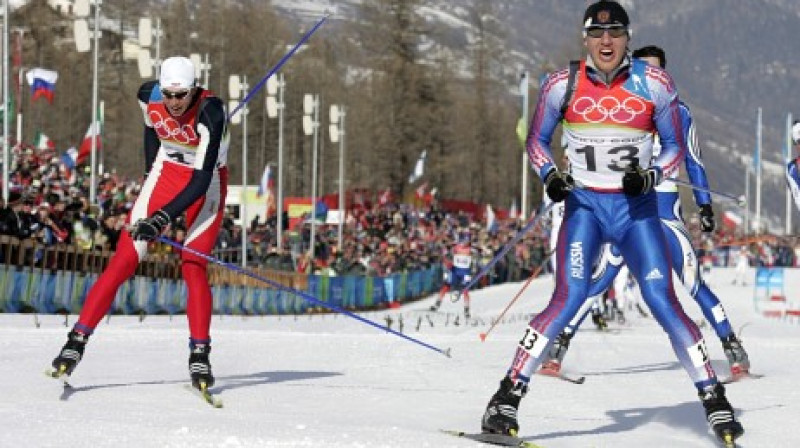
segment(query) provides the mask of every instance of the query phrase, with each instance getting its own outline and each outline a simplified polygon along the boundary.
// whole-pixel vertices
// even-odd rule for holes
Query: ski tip
[[[49,368],[45,369],[45,374],[50,377],[53,378],[57,379],[62,377],[66,375],[67,368],[66,366],[62,364],[57,370],[55,369]]]
[[[723,444],[724,444],[726,448],[735,448],[735,444],[733,435],[730,433],[725,433],[722,438]]]

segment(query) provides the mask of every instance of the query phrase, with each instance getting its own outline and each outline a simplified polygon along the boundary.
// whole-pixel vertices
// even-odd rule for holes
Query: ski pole
[[[246,269],[244,269],[193,249],[182,245],[163,236],[159,236],[156,240],[169,245],[179,250],[186,251],[192,254],[200,257],[212,263],[217,264],[226,268],[253,278],[276,288],[299,296],[305,300],[329,309],[352,318],[366,324],[387,332],[444,355],[450,358],[450,348],[442,349],[411,337],[346,310],[335,305],[324,302],[309,294],[281,284],[263,277]]]
[[[485,333],[480,333],[479,336],[482,342],[485,342],[487,336],[494,328],[518,299],[532,281],[540,273],[544,266],[548,261],[553,252],[551,251],[544,257],[543,261],[539,263],[535,270],[533,271],[528,279],[514,297],[496,319]]]
[[[518,242],[538,223],[542,216],[546,215],[553,206],[554,202],[551,202],[539,213],[528,221],[524,227],[518,231],[516,235],[504,245],[502,249],[475,275],[458,293],[457,300],[460,299],[461,293],[468,290],[478,282],[483,276],[487,274],[490,269]]]
[[[228,115],[228,121],[247,103],[249,102],[253,95],[258,92],[272,75],[281,68],[284,63],[296,52],[301,45],[307,41],[310,37],[324,22],[329,16],[329,14],[323,17],[305,34],[289,52],[285,54],[273,68],[257,83],[237,106]]]
[[[687,187],[699,191],[714,195],[734,201],[738,207],[745,207],[747,203],[745,198],[742,196],[737,197],[733,195],[708,188],[697,186],[689,182],[674,178],[668,178],[664,180],[670,181],[680,186]]]

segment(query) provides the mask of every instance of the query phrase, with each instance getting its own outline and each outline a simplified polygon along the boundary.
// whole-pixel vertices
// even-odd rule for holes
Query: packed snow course
[[[479,338],[524,284],[516,282],[472,292],[472,320],[464,325],[461,304],[446,300],[438,313],[426,313],[435,295],[396,310],[362,314],[384,326],[390,316],[395,331],[402,316],[404,333],[441,349],[452,348],[452,358],[344,316],[214,316],[212,324],[213,346],[211,358],[217,382],[211,390],[224,401],[224,408],[215,409],[187,391],[188,331],[184,316],[112,317],[100,324],[67,388],[42,374],[65,341],[67,329],[63,315],[0,314],[0,418],[0,446],[7,447],[449,447],[477,447],[482,445],[441,433],[440,428],[479,432],[481,415],[510,362],[529,315],[544,308],[552,289],[552,277],[535,279],[483,343]],[[522,437],[547,448],[604,447],[719,447],[710,432],[693,385],[676,360],[664,333],[653,320],[629,311],[626,325],[611,323],[612,332],[598,332],[588,319],[574,340],[563,366],[566,372],[588,378],[582,386],[547,377],[535,377],[519,411]],[[713,290],[719,295],[751,358],[753,371],[765,375],[762,379],[741,381],[727,386],[727,394],[746,430],[737,446],[755,448],[800,446],[800,394],[796,379],[800,368],[800,324],[762,317],[754,311],[752,286],[731,285],[733,270],[715,269],[708,278]],[[702,328],[717,373],[727,377],[727,365],[719,341],[707,324]],[[684,307],[693,319],[702,319],[698,307],[681,293]],[[67,316],[70,326],[77,316]]]

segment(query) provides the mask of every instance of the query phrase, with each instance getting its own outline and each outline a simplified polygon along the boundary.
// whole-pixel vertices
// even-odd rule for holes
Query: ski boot
[[[52,376],[57,377],[64,375],[70,376],[73,371],[82,358],[89,335],[73,330],[68,333],[68,339],[66,343],[62,348],[58,356],[52,362],[52,366],[54,370]]]
[[[569,347],[573,333],[562,332],[555,340],[548,353],[547,358],[542,364],[540,371],[541,374],[550,375],[558,375],[565,356]]]
[[[211,350],[210,345],[206,344],[197,344],[193,342],[190,345],[190,355],[188,365],[193,388],[203,391],[214,385],[215,380],[211,370],[211,366],[209,360],[209,354]]]
[[[592,321],[596,326],[599,331],[604,331],[608,329],[607,322],[603,315],[603,313],[599,310],[592,310]]]
[[[487,433],[500,434],[513,436],[517,435],[519,428],[517,420],[517,412],[521,399],[527,393],[527,385],[521,382],[514,383],[511,379],[506,376],[500,383],[500,387],[490,400],[488,404],[482,419],[482,432]]]
[[[724,443],[726,447],[734,447],[734,441],[744,433],[741,423],[736,420],[733,409],[725,396],[725,387],[720,383],[707,387],[698,394],[705,409],[708,423],[709,423],[717,438]]]
[[[722,339],[723,348],[730,365],[732,376],[745,375],[749,373],[750,365],[749,358],[739,339],[733,333],[729,336]]]
[[[464,308],[464,312],[465,320],[467,320],[471,318],[470,310],[469,306],[465,306]]]

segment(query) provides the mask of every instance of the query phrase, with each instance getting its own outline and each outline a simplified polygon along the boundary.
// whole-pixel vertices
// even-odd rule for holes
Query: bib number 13
[[[639,148],[635,146],[618,146],[607,151],[608,155],[617,156],[609,162],[604,168],[612,171],[623,172],[631,165],[639,165],[639,157],[638,159]],[[597,172],[597,166],[596,147],[589,145],[574,150],[578,154],[585,154],[587,171]]]
[[[533,356],[539,358],[548,342],[548,338],[531,327],[530,326],[525,329],[525,334],[519,342],[519,347],[529,353]]]

